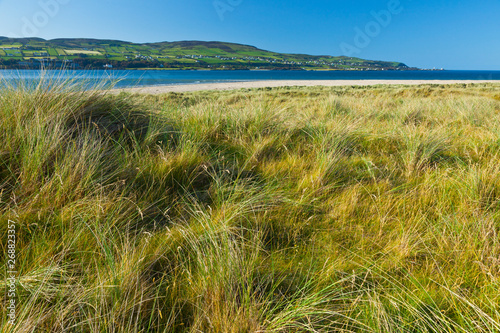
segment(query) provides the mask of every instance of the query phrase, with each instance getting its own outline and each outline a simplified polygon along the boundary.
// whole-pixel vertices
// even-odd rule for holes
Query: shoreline
[[[210,83],[190,84],[172,85],[150,86],[127,88],[122,88],[114,89],[117,93],[124,92],[143,94],[150,94],[154,95],[174,92],[177,93],[212,90],[228,90],[247,89],[264,88],[287,87],[296,87],[300,86],[305,87],[320,86],[329,87],[352,86],[396,85],[416,85],[437,84],[442,85],[463,84],[486,83],[500,83],[500,80],[266,80],[262,81],[227,82],[217,83]]]

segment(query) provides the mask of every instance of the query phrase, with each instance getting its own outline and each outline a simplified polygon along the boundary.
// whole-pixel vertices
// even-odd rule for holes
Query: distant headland
[[[16,38],[0,37],[0,69],[35,69],[39,68],[68,69],[137,69],[226,70],[383,70],[419,70],[418,68],[410,67],[403,63],[394,61],[378,61],[342,56],[321,56],[302,54],[287,54],[263,50],[253,46],[223,42],[188,41],[149,43],[141,44],[115,40],[85,39],[58,39],[46,40],[39,38]]]

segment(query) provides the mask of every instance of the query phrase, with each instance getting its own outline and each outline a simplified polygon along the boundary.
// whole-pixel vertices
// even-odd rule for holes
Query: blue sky
[[[357,1],[251,0],[149,0],[143,1],[121,0],[0,0],[0,36],[19,37],[35,36],[47,39],[81,37],[115,39],[137,42],[148,42],[190,40],[212,40],[234,42],[253,45],[265,49],[279,52],[336,55],[346,54],[372,60],[394,60],[422,68],[471,69],[487,69],[500,70],[500,0],[413,0]]]

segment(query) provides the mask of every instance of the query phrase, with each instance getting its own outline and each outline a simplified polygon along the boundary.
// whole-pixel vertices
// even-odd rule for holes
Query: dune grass
[[[0,237],[2,332],[500,332],[500,213],[500,84],[405,87],[401,86],[284,88],[146,96],[110,93],[99,89],[85,90],[73,82],[52,82],[34,87],[5,87],[0,93]],[[18,303],[15,327],[7,323],[7,220],[16,221],[18,285]]]

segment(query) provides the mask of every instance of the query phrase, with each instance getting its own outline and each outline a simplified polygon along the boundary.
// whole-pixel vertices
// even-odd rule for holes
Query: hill
[[[171,42],[148,43],[140,44],[115,40],[83,39],[60,39],[46,40],[39,38],[14,38],[0,37],[0,68],[9,69],[38,68],[42,65],[49,68],[101,69],[106,68],[128,69],[149,68],[182,69],[254,69],[315,70],[416,70],[400,62],[375,61],[343,56],[317,56],[302,54],[287,54],[263,50],[253,46],[222,42],[187,41]]]

